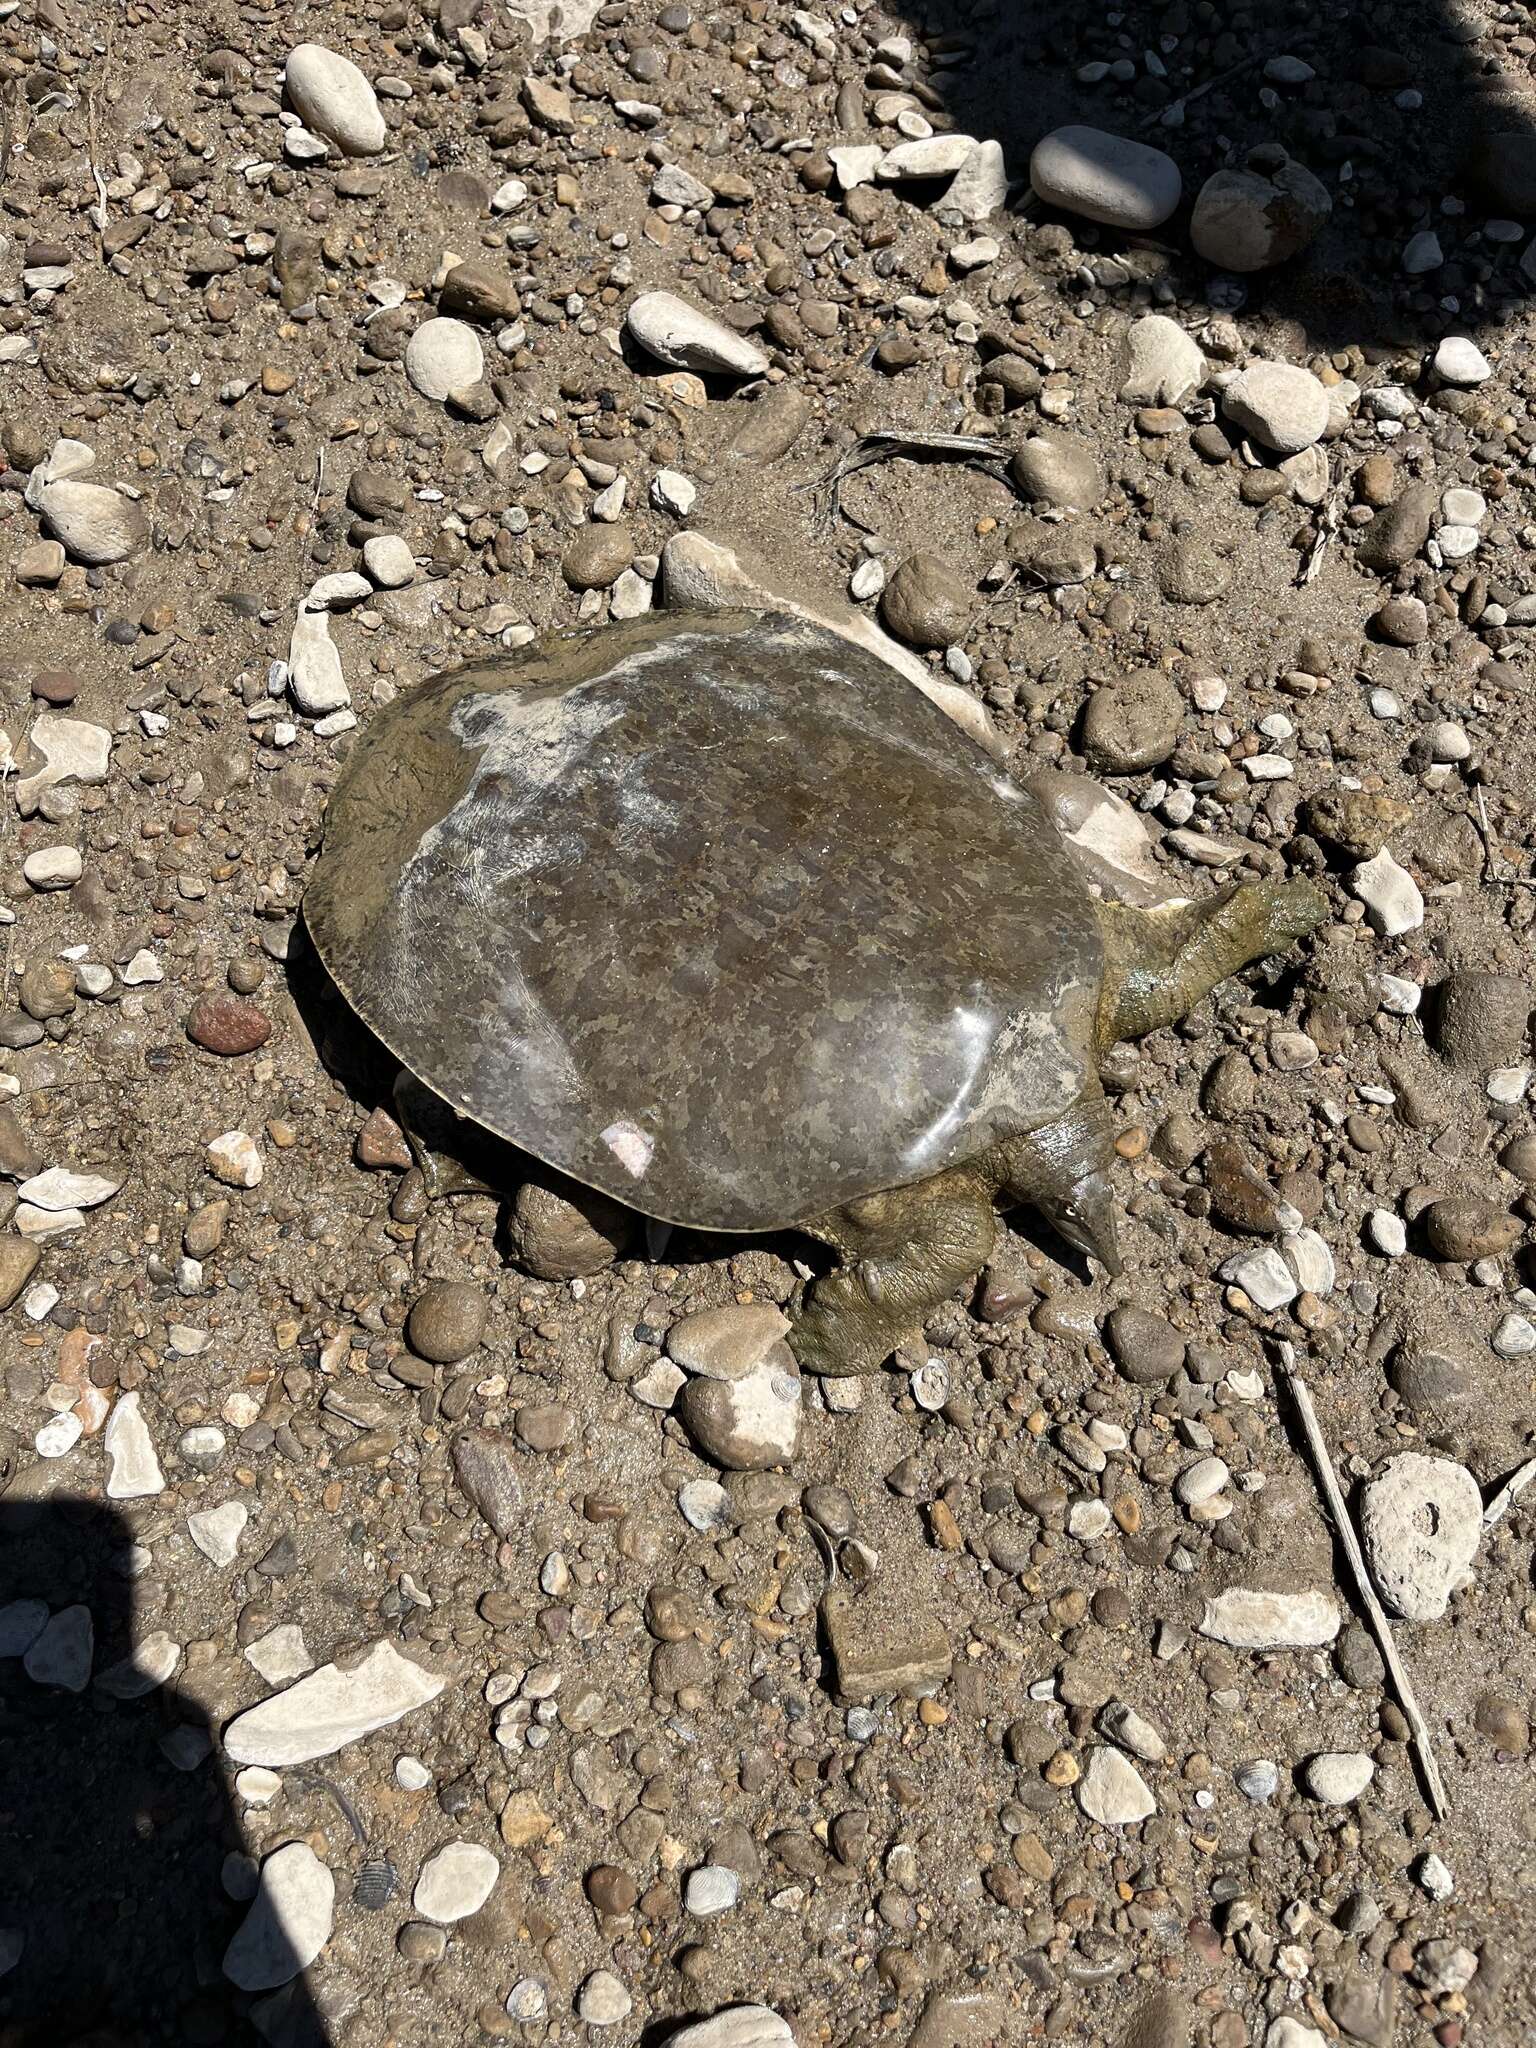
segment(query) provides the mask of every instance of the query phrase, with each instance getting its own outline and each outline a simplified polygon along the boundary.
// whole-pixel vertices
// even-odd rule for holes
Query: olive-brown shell
[[[874,656],[797,617],[738,613],[658,616],[544,640],[507,658],[433,677],[380,712],[351,755],[332,797],[304,912],[324,965],[361,1018],[406,1067],[463,1114],[538,1158],[650,1215],[699,1227],[741,1232],[790,1225],[873,1190],[912,1182],[1059,1115],[1088,1082],[1102,949],[1090,898],[1039,805],[908,682]]]

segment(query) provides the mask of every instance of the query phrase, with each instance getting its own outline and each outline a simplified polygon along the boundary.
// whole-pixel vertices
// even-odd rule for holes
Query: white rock
[[[673,469],[667,468],[658,472],[651,482],[649,495],[653,506],[679,517],[686,517],[692,510],[697,498],[697,487],[688,477]]]
[[[61,1609],[52,1616],[23,1655],[23,1670],[35,1683],[74,1693],[83,1692],[90,1681],[94,1648],[94,1628],[90,1609],[81,1603]]]
[[[321,1667],[288,1689],[238,1715],[225,1731],[224,1750],[235,1763],[259,1763],[280,1767],[329,1755],[434,1700],[448,1681],[405,1655],[391,1641],[381,1639],[344,1667],[336,1662]]]
[[[67,478],[47,484],[36,494],[36,505],[48,529],[75,559],[94,567],[124,561],[147,545],[150,524],[141,504],[108,486]]]
[[[833,165],[839,191],[845,193],[874,181],[886,151],[878,144],[846,144],[828,149],[827,155]]]
[[[1222,1279],[1242,1289],[1261,1311],[1269,1312],[1279,1309],[1294,1299],[1299,1290],[1295,1277],[1278,1249],[1272,1246],[1264,1246],[1236,1254],[1224,1262],[1218,1270]]]
[[[1320,2031],[1286,2014],[1272,2021],[1265,2036],[1265,2048],[1330,2048],[1330,2044]]]
[[[411,1792],[424,1790],[433,1782],[431,1770],[418,1758],[408,1754],[399,1756],[396,1760],[394,1768],[395,1781],[402,1789]]]
[[[238,1771],[234,1781],[236,1793],[245,1805],[258,1809],[267,1807],[282,1789],[282,1779],[278,1774],[264,1767],[250,1766]]]
[[[1311,1795],[1324,1804],[1345,1805],[1353,1803],[1365,1790],[1374,1776],[1374,1765],[1370,1757],[1360,1752],[1334,1752],[1322,1752],[1309,1760],[1305,1770],[1307,1788]]]
[[[475,330],[463,321],[441,316],[429,319],[414,331],[406,349],[404,361],[407,379],[422,396],[442,403],[457,393],[469,390],[482,379],[484,367],[483,347]]]
[[[1223,393],[1223,406],[1229,418],[1268,449],[1283,455],[1295,454],[1317,442],[1328,426],[1329,409],[1327,389],[1310,372],[1292,365],[1261,361],[1249,365],[1230,380]]]
[[[106,1487],[107,1498],[117,1500],[141,1498],[157,1495],[165,1489],[165,1479],[140,1407],[140,1396],[136,1391],[119,1395],[105,1427],[103,1442],[111,1467]]]
[[[1206,1601],[1199,1628],[1201,1634],[1232,1647],[1259,1650],[1279,1648],[1318,1648],[1334,1641],[1342,1621],[1337,1601],[1322,1591],[1287,1593],[1233,1587]]]
[[[1361,1536],[1377,1587],[1386,1603],[1409,1621],[1434,1621],[1444,1615],[1450,1596],[1471,1568],[1482,1532],[1482,1497],[1475,1478],[1463,1465],[1411,1451],[1392,1458],[1362,1489]]]
[[[1161,1733],[1142,1715],[1124,1701],[1111,1701],[1104,1706],[1100,1723],[1119,1745],[1144,1761],[1161,1762],[1167,1755],[1167,1745]]]
[[[503,182],[491,196],[490,204],[493,213],[504,214],[513,211],[528,199],[529,188],[525,181],[514,177]]]
[[[367,572],[377,586],[388,589],[402,588],[415,580],[416,562],[408,543],[400,536],[392,534],[374,535],[363,544],[363,559]]]
[[[733,1910],[739,1901],[741,1882],[739,1873],[724,1865],[705,1865],[691,1872],[686,1880],[683,1903],[686,1911],[697,1917],[713,1917]]]
[[[787,1346],[780,1344],[763,1364],[732,1380],[697,1377],[680,1394],[674,1410],[698,1446],[715,1462],[730,1470],[758,1470],[792,1462],[798,1448],[801,1416],[801,1386],[798,1370]]]
[[[1478,551],[1481,537],[1474,526],[1447,523],[1440,526],[1434,537],[1434,544],[1439,550],[1442,561],[1448,565],[1468,559]]]
[[[31,816],[46,789],[72,782],[87,786],[102,784],[107,779],[113,736],[106,728],[84,721],[44,712],[37,717],[27,736],[27,747],[40,757],[41,765],[19,776],[13,788],[21,815]]]
[[[1412,876],[1396,862],[1388,849],[1384,847],[1372,860],[1358,864],[1350,877],[1351,892],[1366,905],[1367,918],[1375,932],[1384,937],[1397,936],[1420,927],[1424,920],[1424,899]]]
[[[654,585],[630,567],[621,572],[609,590],[609,615],[616,620],[627,620],[642,616],[651,610],[654,597]]]
[[[1002,145],[992,137],[977,142],[946,189],[941,202],[944,208],[957,212],[967,224],[975,225],[990,218],[1002,208],[1007,196],[1009,181]]]
[[[141,947],[121,970],[120,978],[126,986],[138,986],[157,983],[164,979],[164,971],[158,959],[150,949]]]
[[[373,596],[373,588],[368,579],[356,571],[342,570],[323,575],[311,585],[303,600],[304,608],[309,611],[346,609]]]
[[[643,292],[628,307],[625,325],[629,334],[650,356],[670,368],[743,377],[761,376],[769,368],[767,355],[743,337],[675,295],[664,291]]]
[[[230,1501],[219,1506],[190,1514],[187,1518],[188,1533],[199,1551],[215,1566],[222,1567],[233,1563],[238,1551],[241,1536],[249,1518],[249,1509],[242,1502]]]
[[[1157,1811],[1156,1801],[1147,1785],[1128,1758],[1118,1749],[1102,1744],[1091,1751],[1087,1767],[1076,1788],[1079,1805],[1089,1818],[1106,1825],[1131,1825],[1145,1820]]]
[[[1393,1212],[1379,1208],[1371,1212],[1367,1220],[1367,1233],[1374,1249],[1382,1256],[1396,1258],[1403,1255],[1407,1248],[1407,1232],[1405,1222]]]
[[[1070,125],[1051,132],[1036,145],[1030,160],[1030,182],[1037,196],[1047,204],[1111,226],[1129,229],[1152,229],[1162,224],[1178,208],[1183,184],[1177,165],[1164,152],[1090,126]]]
[[[1207,371],[1206,360],[1197,342],[1174,320],[1162,314],[1148,314],[1134,321],[1126,332],[1127,374],[1119,395],[1123,402],[1146,406],[1175,406],[1203,384]]]
[[[305,43],[292,50],[285,65],[284,82],[289,102],[309,129],[331,141],[347,156],[370,156],[385,150],[388,132],[372,85],[353,62],[317,43]]]
[[[85,1222],[84,1213],[77,1207],[49,1210],[24,1202],[18,1206],[13,1219],[17,1231],[25,1237],[35,1240],[66,1234],[83,1227]]]
[[[335,1884],[330,1872],[305,1841],[292,1841],[275,1851],[261,1866],[257,1892],[244,1921],[230,1942],[221,1965],[226,1977],[243,1991],[270,1990],[289,1982],[317,1958],[330,1936],[334,1920]]]
[[[626,2017],[632,2008],[632,1997],[622,1983],[611,1971],[599,1969],[592,1972],[581,1985],[576,2000],[576,2012],[586,2024],[600,2027],[614,2025]]]
[[[21,1199],[47,1210],[84,1209],[98,1206],[115,1196],[123,1183],[104,1176],[55,1167],[27,1179],[17,1188]]]
[[[41,893],[72,888],[81,878],[83,871],[83,859],[78,849],[67,844],[39,849],[27,855],[22,864],[23,876],[29,886]]]
[[[327,614],[300,604],[290,638],[288,688],[296,707],[305,715],[316,719],[350,705],[351,694],[343,673],[340,655],[330,638]]]
[[[981,236],[952,246],[949,252],[949,262],[954,269],[966,274],[996,261],[1001,253],[1001,244],[992,236]]]
[[[1324,1298],[1333,1291],[1336,1283],[1336,1267],[1330,1248],[1318,1232],[1308,1227],[1287,1232],[1281,1239],[1280,1247],[1282,1255],[1301,1289]]]
[[[261,1183],[264,1168],[260,1150],[248,1132],[233,1130],[222,1134],[210,1142],[206,1149],[207,1164],[214,1177],[225,1185],[241,1188],[253,1188]]]
[[[879,163],[879,176],[887,181],[924,180],[957,173],[979,145],[974,137],[959,133],[948,133],[903,141],[886,152]]]
[[[170,1681],[181,1663],[183,1647],[165,1632],[155,1632],[138,1642],[128,1656],[98,1674],[95,1680],[96,1688],[124,1701],[143,1697]]]
[[[1411,979],[1383,972],[1378,978],[1381,991],[1381,1007],[1391,1014],[1407,1016],[1416,1014],[1422,1001],[1423,991],[1421,985]]]
[[[712,189],[690,173],[681,165],[669,163],[658,167],[652,179],[649,194],[651,202],[658,205],[670,204],[685,208],[703,209],[713,205],[714,195]]]
[[[46,1459],[56,1459],[67,1455],[79,1442],[83,1434],[83,1424],[80,1417],[71,1410],[56,1415],[34,1433],[34,1447],[40,1456]]]
[[[1482,493],[1468,487],[1451,486],[1442,494],[1440,505],[1442,518],[1449,523],[1478,528],[1487,514],[1487,503]]]
[[[1473,387],[1480,385],[1492,375],[1491,367],[1483,354],[1471,340],[1460,336],[1446,336],[1439,342],[1432,359],[1432,370],[1442,381],[1456,386]]]
[[[274,1686],[285,1685],[315,1668],[305,1644],[301,1627],[295,1623],[280,1623],[248,1645],[244,1651],[245,1658],[267,1683]]]
[[[686,1376],[681,1369],[668,1359],[658,1358],[647,1370],[628,1382],[628,1390],[632,1396],[643,1404],[659,1411],[669,1411],[686,1381]]]
[[[998,757],[1006,750],[987,713],[969,691],[934,676],[921,659],[885,633],[866,615],[833,600],[808,600],[781,587],[742,551],[693,531],[674,534],[663,548],[661,567],[665,604],[670,608],[715,611],[757,607],[790,612],[805,617],[879,656],[916,686],[988,752]]]
[[[1431,1852],[1418,1863],[1414,1873],[1421,1886],[1432,1899],[1442,1903],[1453,1895],[1454,1889],[1454,1878],[1449,1868],[1438,1854]]]
[[[1212,1455],[1201,1458],[1180,1472],[1174,1484],[1175,1498],[1185,1506],[1197,1505],[1211,1500],[1229,1484],[1231,1477],[1230,1469],[1222,1458]]]
[[[794,2048],[794,2036],[788,2024],[771,2009],[761,2005],[749,2004],[729,2008],[705,2019],[688,2024],[668,2036],[665,2048]]]
[[[491,1894],[501,1873],[498,1859],[489,1849],[467,1840],[447,1843],[423,1864],[413,1894],[413,1908],[424,1917],[440,1924],[452,1924],[479,1911]]]

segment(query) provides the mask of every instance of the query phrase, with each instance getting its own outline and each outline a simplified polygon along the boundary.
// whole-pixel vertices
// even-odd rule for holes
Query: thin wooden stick
[[[1406,1671],[1396,1649],[1387,1617],[1375,1592],[1344,1497],[1305,1382],[1282,1366],[1277,1370],[1291,1393],[1316,1469],[1321,1489],[1351,1568],[1365,1612],[1393,1682],[1400,1705],[1407,1720],[1432,1811],[1442,1821],[1449,1815],[1448,1797],[1430,1743],[1429,1734]]]

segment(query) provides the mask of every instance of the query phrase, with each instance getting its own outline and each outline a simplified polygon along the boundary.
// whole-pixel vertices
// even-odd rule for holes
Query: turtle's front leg
[[[996,1230],[992,1182],[981,1168],[969,1166],[950,1170],[910,1186],[869,1195],[802,1227],[840,1252],[844,1266],[813,1284],[788,1339],[802,1368],[828,1377],[875,1373],[894,1350],[920,1330],[931,1312],[980,1271],[991,1253]]]
[[[1145,910],[1105,902],[1098,907],[1106,954],[1098,1030],[1101,1052],[1121,1039],[1138,1037],[1185,1016],[1221,981],[1255,959],[1283,951],[1314,928],[1327,914],[1327,900],[1314,882],[1299,880],[1239,883],[1198,902]]]

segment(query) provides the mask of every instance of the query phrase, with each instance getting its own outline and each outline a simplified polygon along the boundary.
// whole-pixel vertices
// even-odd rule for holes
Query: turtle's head
[[[1109,1174],[1097,1167],[1080,1177],[1065,1194],[1042,1201],[1041,1206],[1060,1235],[1077,1250],[1095,1259],[1111,1278],[1118,1278],[1123,1270],[1118,1246],[1114,1197]]]

